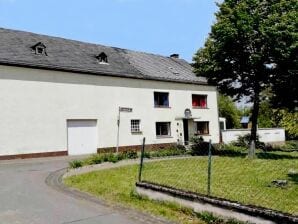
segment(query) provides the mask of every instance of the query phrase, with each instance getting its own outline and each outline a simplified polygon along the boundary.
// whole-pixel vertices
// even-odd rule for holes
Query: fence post
[[[142,176],[143,162],[144,155],[145,145],[145,138],[144,136],[143,140],[141,152],[140,163],[139,172],[138,181],[141,182],[142,180]]]
[[[211,161],[212,163],[211,158],[212,158],[211,149],[211,140],[209,140],[209,144],[208,159],[208,176],[207,191],[207,195],[210,195],[211,187]]]

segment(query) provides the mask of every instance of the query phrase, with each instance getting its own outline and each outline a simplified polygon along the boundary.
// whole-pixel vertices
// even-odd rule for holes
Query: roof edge
[[[201,85],[208,86],[214,86],[207,83],[208,82],[193,81],[169,79],[165,80],[164,78],[160,78],[156,77],[155,78],[147,76],[139,76],[135,74],[130,74],[126,73],[125,76],[121,73],[113,73],[105,72],[107,73],[93,71],[89,70],[81,71],[83,70],[72,68],[64,68],[56,66],[52,66],[39,64],[35,65],[29,64],[24,62],[24,63],[8,61],[0,61],[0,65],[16,67],[23,67],[35,69],[39,69],[55,71],[70,72],[82,74],[95,75],[106,76],[124,78],[130,78],[135,79],[148,80],[164,82],[169,82],[185,84]]]

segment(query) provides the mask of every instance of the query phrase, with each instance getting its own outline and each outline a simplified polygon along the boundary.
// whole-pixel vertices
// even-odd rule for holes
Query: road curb
[[[142,223],[151,224],[173,224],[176,222],[169,221],[163,218],[154,216],[149,214],[119,205],[116,205],[95,197],[87,193],[76,190],[77,189],[70,188],[63,184],[63,175],[67,172],[67,168],[63,168],[53,172],[49,174],[45,180],[45,183],[50,187],[58,191],[77,199],[82,200],[83,200],[103,206],[111,209],[111,210],[124,215],[134,220],[139,221]]]

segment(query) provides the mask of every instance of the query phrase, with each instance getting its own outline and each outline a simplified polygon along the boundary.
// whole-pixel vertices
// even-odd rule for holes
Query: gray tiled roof
[[[177,59],[151,54],[95,44],[86,43],[77,41],[26,32],[0,28],[0,64],[16,65],[21,66],[27,66],[37,68],[51,69],[78,72],[92,74],[139,78],[146,79],[192,83],[206,84],[206,78],[198,77],[192,72],[191,66],[185,61],[181,59]],[[39,55],[35,54],[31,47],[39,42],[43,43],[46,47],[47,55]],[[108,64],[99,64],[95,57],[103,51],[108,57]]]

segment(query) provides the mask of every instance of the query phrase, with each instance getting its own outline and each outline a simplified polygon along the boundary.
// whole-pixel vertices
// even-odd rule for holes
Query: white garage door
[[[68,142],[68,154],[71,155],[78,155],[96,153],[97,151],[97,121],[95,120],[69,120],[68,122],[67,120]]]

